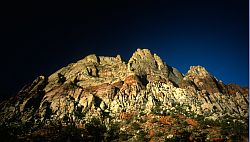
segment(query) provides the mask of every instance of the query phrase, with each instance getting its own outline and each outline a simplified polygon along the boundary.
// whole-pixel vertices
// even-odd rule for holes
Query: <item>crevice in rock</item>
[[[139,78],[139,79],[143,86],[145,86],[150,82],[147,80],[147,76],[146,75],[142,75],[137,77]]]

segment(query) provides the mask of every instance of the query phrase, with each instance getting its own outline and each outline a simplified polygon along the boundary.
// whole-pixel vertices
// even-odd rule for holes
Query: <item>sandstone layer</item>
[[[248,89],[232,84],[227,85],[210,74],[204,67],[198,66],[191,66],[189,71],[184,75],[175,68],[168,65],[157,55],[152,53],[147,49],[137,49],[127,63],[118,55],[115,57],[96,56],[95,54],[90,55],[78,61],[60,69],[48,77],[40,76],[30,84],[23,87],[16,96],[9,99],[0,104],[0,126],[10,126],[31,123],[32,125],[39,124],[49,125],[50,123],[59,122],[65,125],[69,121],[74,123],[79,128],[94,118],[98,118],[106,122],[112,118],[112,121],[120,121],[125,118],[129,114],[141,114],[150,115],[154,111],[159,111],[158,114],[168,114],[172,112],[181,113],[185,116],[184,112],[179,112],[178,108],[190,114],[198,115],[204,115],[206,119],[215,121],[228,116],[232,117],[237,121],[248,118]]]

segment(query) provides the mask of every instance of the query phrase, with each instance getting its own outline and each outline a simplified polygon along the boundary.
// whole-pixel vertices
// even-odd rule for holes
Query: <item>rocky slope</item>
[[[246,138],[248,123],[248,89],[232,84],[226,85],[208,72],[204,67],[198,66],[191,66],[189,70],[184,77],[177,69],[165,64],[160,57],[146,49],[137,49],[127,63],[123,61],[119,55],[115,57],[107,57],[90,55],[85,58],[60,69],[48,77],[40,76],[30,84],[23,87],[17,95],[5,101],[0,104],[0,124],[4,132],[5,136],[13,136],[19,140],[39,140],[51,141],[60,139],[60,137],[64,137],[68,140],[74,141],[138,141],[142,140],[155,141],[170,141],[175,139],[180,140],[193,141],[226,140],[238,139],[242,141]],[[228,132],[224,132],[225,127],[233,125]],[[237,128],[241,128],[239,133]]]

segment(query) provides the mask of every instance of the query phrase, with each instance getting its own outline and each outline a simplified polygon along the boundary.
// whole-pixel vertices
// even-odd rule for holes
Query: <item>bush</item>
[[[107,130],[105,138],[105,141],[109,141],[117,139],[119,139],[120,127],[121,126],[117,123],[111,123],[110,128]]]
[[[147,133],[145,131],[141,130],[140,130],[138,134],[138,141],[148,141],[148,139],[146,137]]]
[[[124,141],[126,141],[132,137],[132,136],[123,131],[119,133],[119,140]]]
[[[107,131],[105,125],[101,123],[101,121],[100,120],[96,118],[92,118],[90,122],[86,124],[85,123],[85,127],[90,136],[93,138],[93,141],[100,141],[104,140],[104,133]]]
[[[137,130],[141,129],[140,125],[138,123],[134,122],[132,125],[133,129]]]

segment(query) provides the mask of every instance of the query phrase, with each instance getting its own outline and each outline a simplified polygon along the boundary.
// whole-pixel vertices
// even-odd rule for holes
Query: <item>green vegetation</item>
[[[148,138],[146,137],[147,133],[145,131],[141,130],[140,130],[138,134],[137,142],[138,141],[142,141],[143,142],[148,141]]]
[[[183,131],[187,130],[189,129],[185,129],[190,125],[187,122],[182,120],[177,117],[176,118],[176,114],[180,114],[185,116],[187,118],[191,118],[197,121],[199,125],[197,128],[197,132],[191,132],[193,133],[197,133],[195,134],[198,140],[205,140],[208,135],[208,133],[202,133],[207,129],[215,129],[219,128],[218,134],[219,135],[215,137],[224,138],[229,138],[234,141],[243,141],[243,138],[247,138],[248,136],[248,124],[247,126],[248,119],[230,116],[231,115],[225,115],[215,120],[207,118],[212,114],[209,112],[205,112],[204,115],[200,115],[193,113],[195,112],[190,111],[186,111],[186,107],[190,110],[190,106],[185,105],[181,105],[177,103],[175,103],[174,105],[173,103],[174,109],[172,110],[163,110],[161,104],[157,104],[151,111],[152,114],[163,116],[170,116],[175,119],[172,123],[172,125],[176,125],[173,127],[178,130]],[[179,132],[171,138],[165,138],[167,142],[168,141],[186,141],[182,138],[184,134]],[[152,123],[158,123],[157,119]]]
[[[246,138],[248,134],[247,124],[248,120],[242,121],[234,117],[227,115],[216,120],[208,119],[209,113],[201,116],[190,111],[186,111],[189,106],[174,104],[176,109],[168,110],[164,110],[159,102],[153,109],[150,115],[142,113],[134,114],[124,120],[118,121],[110,116],[107,112],[107,115],[101,114],[102,117],[94,117],[90,120],[85,120],[86,115],[82,107],[77,105],[79,103],[69,96],[65,101],[65,110],[61,111],[65,114],[61,121],[53,120],[53,115],[49,103],[45,102],[42,107],[45,107],[44,121],[39,121],[39,118],[33,118],[25,124],[19,122],[10,126],[1,126],[0,129],[1,137],[5,138],[10,137],[13,141],[18,140],[24,141],[28,139],[31,139],[35,141],[63,141],[67,140],[74,141],[102,141],[106,142],[113,141],[148,141],[152,139],[156,141],[166,141],[170,142],[179,141],[189,141],[190,137],[197,141],[205,141],[206,138],[228,138],[234,141],[243,141],[243,138]],[[95,101],[95,107],[100,106],[100,100],[96,96]],[[198,124],[192,125],[186,119],[199,122]],[[72,112],[68,112],[68,107],[74,105],[74,108]],[[216,134],[209,132],[211,131],[216,131]],[[84,125],[78,128],[78,124]]]
[[[100,120],[96,118],[92,118],[90,122],[85,125],[86,130],[90,136],[91,136],[93,141],[99,141],[104,140],[104,133],[108,132],[107,131],[105,126]]]
[[[132,125],[132,126],[134,130],[138,130],[141,129],[140,125],[138,123],[134,122]]]

